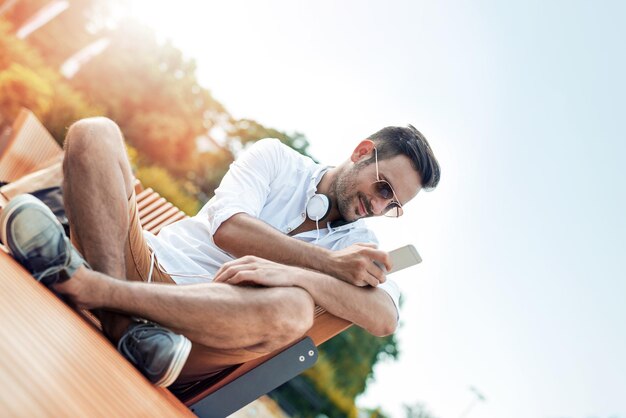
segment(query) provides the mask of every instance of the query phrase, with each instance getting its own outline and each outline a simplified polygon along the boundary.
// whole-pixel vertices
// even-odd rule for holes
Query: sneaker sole
[[[0,238],[8,250],[11,255],[15,256],[8,243],[7,238],[7,229],[9,220],[15,211],[26,204],[33,204],[42,208],[45,213],[51,210],[42,202],[30,194],[23,194],[12,199],[4,209],[0,218]],[[56,218],[51,218],[58,226],[64,234],[62,227]]]
[[[175,350],[177,354],[173,360],[165,374],[159,381],[155,382],[155,385],[161,387],[167,387],[174,383],[179,376],[189,356],[192,345],[190,340],[183,336],[183,337],[177,346]]]

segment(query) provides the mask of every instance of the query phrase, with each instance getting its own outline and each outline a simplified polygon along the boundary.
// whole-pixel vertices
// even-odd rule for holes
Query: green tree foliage
[[[197,153],[195,162],[194,164],[195,168],[194,172],[189,176],[197,187],[199,192],[198,197],[201,201],[206,202],[214,194],[214,190],[218,187],[222,178],[226,173],[230,165],[234,159],[234,154],[229,150],[223,147],[215,146],[211,152],[201,152]]]
[[[421,403],[417,403],[413,405],[403,405],[404,410],[407,418],[435,418],[427,409],[425,405]]]
[[[100,113],[99,107],[88,102],[81,93],[75,90],[62,78],[58,72],[46,64],[40,53],[26,42],[13,37],[13,26],[0,18],[0,113],[5,118],[11,120],[15,118],[21,107],[26,107],[36,114],[50,131],[58,142],[62,143],[67,126],[76,120],[81,118],[95,115]]]
[[[102,108],[98,105],[85,99],[85,95],[72,88],[68,83],[63,80],[59,79],[51,85],[53,90],[50,109],[40,117],[41,121],[48,129],[61,145],[62,144],[68,127],[74,122],[83,118],[101,115],[103,114]]]
[[[0,20],[0,112],[6,119],[14,119],[22,106],[27,107],[37,114],[42,115],[49,110],[52,100],[52,82],[54,78],[54,72],[47,68],[38,54],[25,43],[17,39],[12,35],[13,27],[8,22]]]
[[[49,110],[52,100],[52,95],[53,91],[49,82],[30,69],[19,64],[13,63],[0,74],[0,107],[5,115],[9,118],[15,118],[17,115],[21,106],[27,107],[37,114],[44,114]]]
[[[287,145],[304,155],[311,157],[308,153],[309,142],[303,134],[298,132],[290,135],[284,132],[272,128],[268,128],[253,120],[249,119],[241,119],[232,122],[229,126],[227,132],[229,139],[236,141],[243,146],[251,142],[264,138],[276,138]]]
[[[345,395],[353,399],[364,391],[366,387],[367,380],[372,377],[373,365],[380,360],[396,359],[399,354],[395,335],[384,337],[374,337],[361,328],[354,326],[323,344],[322,349],[325,356],[338,370],[334,379],[337,385],[342,388]]]
[[[355,402],[356,397],[364,391],[368,380],[372,377],[373,367],[378,361],[397,358],[399,354],[396,340],[394,335],[381,338],[374,337],[359,327],[354,326],[321,345],[318,361],[314,367],[305,371],[302,379],[289,382],[270,394],[274,398],[289,409],[291,404],[298,412],[298,416],[305,418],[312,418],[322,415],[330,417],[355,417],[358,411]],[[317,396],[306,395],[313,389]]]
[[[160,194],[170,202],[176,202],[177,207],[187,214],[192,216],[196,214],[199,209],[199,203],[194,194],[194,185],[190,183],[181,183],[173,178],[166,170],[159,166],[140,166],[135,170],[135,174],[145,188],[150,187],[159,191]]]

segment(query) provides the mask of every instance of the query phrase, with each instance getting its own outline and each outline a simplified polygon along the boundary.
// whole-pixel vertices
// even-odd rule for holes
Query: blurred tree
[[[42,27],[28,36],[29,43],[40,52],[48,65],[57,68],[70,56],[97,38],[110,33],[115,29],[112,14],[113,9],[123,3],[121,0],[70,0],[70,6]],[[41,9],[53,2],[50,0],[19,0],[5,13],[4,18],[12,24],[16,31]]]
[[[227,149],[219,147],[210,152],[202,152],[197,155],[196,160],[194,164],[196,169],[191,175],[191,179],[198,188],[199,192],[198,198],[205,203],[212,197],[222,178],[226,173],[230,165],[234,159],[234,154]]]
[[[13,120],[22,106],[32,110],[50,131],[58,142],[62,144],[67,126],[77,119],[98,114],[100,109],[86,101],[81,93],[71,88],[58,72],[47,65],[37,50],[31,46],[25,41],[15,38],[12,33],[11,25],[0,18],[0,113],[5,119]]]
[[[287,145],[304,155],[311,157],[308,152],[309,142],[303,134],[298,132],[290,135],[284,132],[271,128],[266,127],[255,121],[250,119],[242,119],[238,120],[234,120],[228,125],[226,133],[231,140],[236,141],[242,146],[263,138],[276,138]]]
[[[359,415],[359,417],[376,418],[389,418],[381,408],[378,408],[374,409],[364,409],[360,410]]]
[[[200,208],[200,202],[197,198],[197,187],[191,182],[174,178],[169,172],[160,166],[150,165],[143,162],[139,152],[132,146],[126,144],[127,154],[132,168],[136,178],[140,180],[144,188],[151,188],[157,192],[188,215],[193,217]]]
[[[365,390],[367,381],[372,376],[374,364],[381,360],[396,360],[399,354],[395,334],[384,337],[374,337],[361,328],[354,326],[323,344],[321,348],[330,362],[335,365],[336,372],[334,379],[338,386],[340,386],[346,395],[354,399]]]
[[[53,91],[51,105],[49,111],[43,114],[40,119],[61,145],[63,143],[67,129],[73,122],[83,118],[102,115],[103,111],[101,107],[85,99],[84,95],[72,88],[65,80],[57,78],[56,82],[52,85]]]
[[[25,23],[39,10],[49,2],[49,0],[21,0],[17,1],[13,1],[4,12],[2,17],[5,21],[10,22],[13,29],[15,31]]]
[[[206,134],[214,125],[218,117],[230,117],[219,102],[212,97],[209,91],[199,85],[195,76],[196,66],[194,60],[185,60],[179,50],[169,43],[159,44],[151,30],[131,20],[120,21],[117,31],[111,35],[111,43],[104,52],[87,63],[72,80],[72,85],[103,106],[106,114],[119,124],[128,142],[141,151],[149,162],[163,166],[177,177],[187,177],[194,169],[194,154],[197,148],[196,139]]]
[[[46,113],[50,108],[52,100],[52,87],[48,80],[28,68],[16,63],[14,63],[0,73],[0,110],[7,119],[14,119],[22,106],[29,108],[35,113],[41,115]]]
[[[152,189],[156,190],[166,199],[174,204],[185,213],[191,216],[195,215],[199,209],[199,202],[195,196],[193,184],[185,183],[175,179],[164,169],[158,166],[140,166],[135,169],[135,174],[145,188],[151,187]]]
[[[420,403],[417,403],[413,405],[403,405],[404,410],[407,418],[435,418],[426,408],[424,404]]]
[[[27,107],[40,116],[50,109],[53,94],[52,83],[54,76],[54,72],[48,69],[39,55],[25,43],[15,38],[12,33],[12,26],[7,22],[0,19],[0,113],[8,120],[14,119],[22,106]]]
[[[367,382],[372,377],[373,367],[378,361],[389,359],[396,359],[399,355],[395,335],[379,338],[375,337],[358,327],[354,326],[326,342],[319,347],[320,352],[318,361],[314,367],[305,371],[300,379],[289,382],[269,394],[286,409],[297,409],[299,417],[316,417],[321,414],[332,417],[356,416],[357,410],[355,403],[355,398],[365,390]],[[307,395],[311,390],[316,396]]]

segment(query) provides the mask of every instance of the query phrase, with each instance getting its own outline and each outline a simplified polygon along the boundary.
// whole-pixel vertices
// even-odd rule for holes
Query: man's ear
[[[354,150],[351,156],[351,162],[357,162],[365,158],[369,158],[370,153],[372,152],[375,146],[374,142],[370,139],[366,139],[361,141]]]

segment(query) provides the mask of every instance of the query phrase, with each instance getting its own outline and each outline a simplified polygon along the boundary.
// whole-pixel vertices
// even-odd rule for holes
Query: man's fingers
[[[243,266],[248,265],[248,266],[258,261],[258,259],[252,256],[244,256],[244,257],[230,261],[225,263],[219,268],[214,277],[214,281],[219,282],[224,280],[219,278],[227,271],[238,266]]]
[[[369,243],[363,242],[364,243],[360,243],[352,244],[355,246],[371,248],[375,249],[378,248],[378,245],[373,243]]]
[[[224,282],[233,285],[246,284],[250,284],[254,283],[255,276],[254,271],[246,270],[238,271],[229,278]]]
[[[380,266],[373,262],[371,263],[371,267],[369,267],[367,273],[368,271],[369,276],[373,278],[374,284],[369,283],[375,287],[380,284],[385,282],[386,280],[385,272],[380,268]]]
[[[384,264],[383,264],[378,261],[372,261],[372,263],[375,266],[371,274],[375,276],[380,283],[384,283],[386,280],[386,274],[387,270]]]
[[[365,272],[362,276],[362,282],[365,284],[361,285],[356,284],[356,285],[361,287],[366,286],[368,285],[373,287],[377,287],[379,283],[375,276],[369,273],[370,272]]]
[[[387,272],[392,269],[392,265],[391,260],[388,253],[384,251],[375,249],[364,249],[363,254],[367,256],[372,260],[377,262],[383,265]]]
[[[247,270],[253,269],[253,267],[250,263],[240,262],[239,263],[233,262],[229,262],[233,264],[227,266],[225,265],[221,268],[221,272],[218,272],[214,278],[214,282],[226,282],[235,275],[240,272]]]
[[[223,274],[225,270],[226,270],[230,267],[237,264],[239,261],[240,263],[240,259],[236,259],[225,263],[219,268],[214,277],[214,280],[218,278],[221,274]]]

